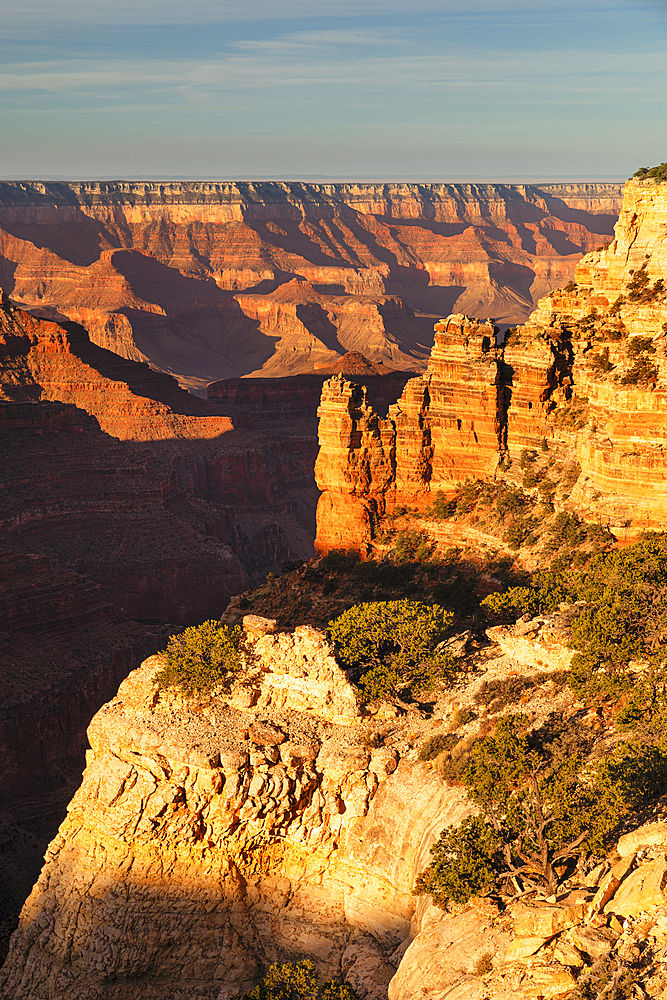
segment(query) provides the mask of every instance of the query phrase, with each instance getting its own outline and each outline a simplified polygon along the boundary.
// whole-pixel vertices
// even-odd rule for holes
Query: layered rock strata
[[[227,1000],[249,985],[269,963],[311,957],[322,975],[347,979],[365,1000],[407,1000],[564,999],[606,961],[610,983],[615,971],[631,968],[644,996],[658,1000],[666,993],[667,925],[664,800],[646,825],[628,830],[596,868],[573,872],[555,897],[483,898],[443,911],[410,891],[440,829],[469,815],[470,802],[417,756],[425,736],[443,731],[416,717],[394,719],[375,749],[364,738],[354,694],[323,635],[309,626],[277,634],[274,621],[251,616],[243,620],[248,642],[248,671],[231,691],[188,701],[157,689],[154,680],[161,659],[152,656],[122,684],[115,698],[98,713],[89,729],[91,747],[84,776],[23,913],[0,979],[6,995],[14,1000],[213,998]],[[436,726],[474,705],[483,684],[516,677],[517,669],[537,669],[529,695],[500,713],[520,711],[538,731],[554,713],[584,727],[592,723],[569,689],[554,683],[550,675],[563,669],[563,619],[551,616],[521,623],[498,637],[506,649],[469,663],[464,681],[438,699]],[[463,742],[480,734],[483,719],[472,719],[456,731]]]
[[[0,185],[0,285],[18,303],[47,317],[81,322],[97,345],[178,375],[180,383],[203,393],[206,381],[250,374],[286,375],[313,371],[352,349],[394,368],[418,370],[426,364],[433,317],[455,310],[514,323],[525,318],[538,297],[571,277],[577,259],[609,238],[620,207],[620,184],[516,185],[235,183],[64,183],[6,182]]]
[[[664,524],[667,514],[667,346],[667,185],[634,179],[626,184],[623,209],[610,245],[585,257],[577,267],[575,280],[542,300],[526,325],[511,332],[503,346],[497,346],[494,327],[458,314],[436,324],[435,343],[426,373],[408,382],[401,397],[382,419],[350,382],[333,379],[325,383],[320,410],[320,451],[315,476],[323,493],[318,509],[317,550],[367,546],[373,540],[378,519],[399,505],[423,510],[438,492],[468,478],[490,479],[508,474],[513,481],[521,456],[551,449],[553,461],[581,472],[568,505],[587,519],[600,520],[624,535]]]
[[[386,419],[379,416],[368,400],[366,390],[339,376],[324,384],[319,414],[319,453],[314,473],[322,494],[318,506],[318,530],[316,546],[321,552],[333,548],[362,547],[372,539],[379,519],[402,503],[425,505],[437,490],[448,489],[465,476],[479,478],[492,476],[499,463],[504,444],[505,387],[503,383],[502,353],[496,347],[496,329],[491,322],[482,323],[459,314],[435,325],[435,343],[426,374],[408,381],[398,402],[389,407]]]
[[[371,962],[377,979],[366,983],[362,996],[382,997],[393,969],[386,959],[408,934],[413,910],[412,884],[442,821],[458,822],[469,809],[461,792],[402,760],[404,741],[369,751],[359,738],[357,700],[323,635],[304,625],[292,633],[272,634],[273,622],[246,618],[251,676],[230,694],[188,703],[157,691],[153,679],[161,660],[151,657],[121,685],[117,697],[100,711],[89,727],[90,747],[83,782],[47,855],[46,868],[25,907],[3,974],[3,986],[11,997],[106,996],[115,983],[122,983],[125,998],[144,996],[148,985],[211,986],[206,996],[216,996],[222,985],[243,989],[270,961],[312,957],[323,976],[339,976],[344,961],[351,982]]]
[[[0,423],[7,458],[0,476],[0,532],[4,548],[47,553],[74,570],[85,573],[105,587],[120,611],[134,617],[186,622],[221,613],[230,595],[244,588],[248,580],[280,567],[283,560],[312,552],[307,526],[315,501],[312,474],[313,452],[312,431],[290,415],[270,428],[237,430],[220,400],[203,401],[180,389],[174,379],[94,346],[81,328],[39,320],[5,302],[0,309]]]

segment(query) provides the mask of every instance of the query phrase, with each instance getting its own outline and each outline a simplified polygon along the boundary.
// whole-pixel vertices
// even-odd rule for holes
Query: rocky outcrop
[[[51,319],[70,319],[85,326],[96,345],[177,375],[182,385],[202,391],[207,381],[250,374],[286,375],[312,371],[352,349],[391,368],[418,369],[425,367],[433,318],[454,310],[514,323],[525,318],[538,297],[571,278],[576,260],[609,238],[621,204],[619,184],[519,185],[232,183],[189,182],[157,183],[68,183],[6,182],[0,185],[0,285],[21,305]]]
[[[576,469],[568,492],[568,507],[587,520],[600,521],[626,537],[642,529],[663,526],[667,517],[666,411],[667,407],[667,240],[667,184],[635,179],[627,183],[615,240],[578,263],[575,280],[542,300],[526,325],[515,329],[499,347],[493,326],[457,314],[435,325],[435,345],[425,374],[410,381],[384,421],[367,405],[349,405],[359,394],[352,384],[331,381],[325,385],[320,410],[320,454],[315,471],[322,494],[318,511],[317,550],[369,546],[380,518],[398,504],[423,511],[438,490],[451,493],[453,485],[468,478],[522,480],[521,456],[549,451],[550,467]]]
[[[397,403],[389,407],[387,419],[380,417],[368,400],[366,390],[343,378],[335,377],[324,384],[319,414],[319,453],[314,473],[322,494],[318,506],[318,528],[316,546],[319,551],[347,547],[363,548],[373,537],[380,518],[402,503],[424,507],[436,491],[449,488],[469,476],[480,478],[493,475],[500,461],[504,439],[505,400],[501,354],[496,347],[495,325],[456,315],[435,325],[435,343],[426,374],[408,381]]]
[[[577,716],[572,726],[586,724],[571,691],[555,686],[549,674],[563,667],[558,641],[568,615],[524,622],[523,644],[499,649],[437,701],[437,719],[397,718],[370,738],[352,689],[324,635],[308,625],[278,633],[275,621],[246,615],[246,668],[230,690],[187,700],[154,684],[161,657],[151,657],[129,676],[90,724],[86,770],[14,934],[0,983],[11,1000],[197,997],[228,999],[249,986],[271,962],[310,958],[324,977],[345,978],[364,1000],[437,1000],[565,998],[595,974],[601,987],[632,967],[644,996],[659,1000],[667,988],[666,824],[660,817],[623,834],[609,855],[591,870],[579,865],[553,897],[528,892],[515,899],[493,895],[441,910],[426,896],[413,896],[414,879],[429,861],[429,848],[441,830],[469,815],[472,807],[460,788],[446,783],[431,764],[420,761],[417,746],[463,706],[479,705],[476,695],[488,681],[515,678],[517,666],[537,668],[531,693],[497,711],[526,713],[535,731],[551,717]],[[480,720],[471,720],[457,731],[465,741],[480,733]]]
[[[513,625],[506,626],[500,625],[487,629],[487,636],[498,645],[504,654],[523,667],[527,667],[537,670],[568,670],[575,652],[569,645],[571,636],[569,628],[564,624],[562,615],[554,614],[535,618],[525,615]]]
[[[268,962],[309,956],[325,976],[340,975],[341,962],[369,999],[384,997],[390,966],[387,958],[408,934],[414,905],[412,883],[442,822],[458,822],[469,809],[461,792],[402,759],[408,747],[403,740],[368,750],[359,737],[359,713],[353,693],[323,636],[307,626],[288,634],[273,634],[273,622],[247,619],[249,676],[230,693],[189,703],[157,691],[152,680],[161,661],[151,657],[121,685],[117,697],[100,711],[89,727],[90,747],[83,782],[49,851],[43,873],[23,911],[3,973],[3,987],[13,997],[102,996],[106,983],[123,980],[125,997],[144,996],[146,975],[153,984],[212,985],[214,997],[222,985],[243,988]]]

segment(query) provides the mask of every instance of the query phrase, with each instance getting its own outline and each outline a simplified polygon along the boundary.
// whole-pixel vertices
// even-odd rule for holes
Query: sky
[[[399,0],[56,0],[2,0],[0,7],[0,177],[7,179],[259,179],[467,181],[623,180],[640,167],[667,161],[667,0]]]

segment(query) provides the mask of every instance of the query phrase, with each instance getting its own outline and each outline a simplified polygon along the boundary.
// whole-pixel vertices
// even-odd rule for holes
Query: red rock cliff
[[[496,349],[493,326],[457,314],[436,325],[435,343],[426,373],[410,381],[385,421],[380,421],[352,384],[333,380],[325,385],[320,410],[320,453],[315,469],[323,493],[318,510],[317,549],[363,547],[373,540],[377,518],[397,504],[424,508],[436,492],[468,477],[486,479],[503,475],[525,450],[535,450],[550,441],[563,462],[579,463],[581,474],[569,501],[570,508],[627,535],[644,527],[665,527],[667,512],[667,184],[634,180],[627,183],[614,241],[580,261],[575,280],[542,300],[526,325],[510,333],[506,345]]]

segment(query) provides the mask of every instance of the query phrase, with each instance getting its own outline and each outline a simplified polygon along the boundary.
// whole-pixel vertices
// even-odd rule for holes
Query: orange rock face
[[[457,314],[436,325],[436,342],[426,374],[409,380],[398,402],[389,407],[388,418],[382,419],[370,404],[365,390],[340,376],[332,378],[323,386],[319,431],[320,450],[315,470],[316,479],[323,493],[318,505],[318,529],[316,546],[320,552],[334,548],[363,547],[372,539],[378,519],[396,506],[405,503],[424,507],[434,491],[450,488],[465,477],[483,478],[494,474],[503,444],[505,401],[501,355],[495,346],[495,328],[491,322],[483,323]]]
[[[511,333],[505,346],[497,347],[493,326],[457,314],[435,325],[435,343],[425,375],[411,380],[384,422],[379,419],[352,384],[334,380],[325,384],[320,411],[320,455],[315,469],[323,493],[318,510],[317,550],[366,546],[372,541],[378,518],[398,503],[420,509],[432,501],[433,494],[469,477],[485,479],[502,476],[524,452],[553,446],[561,461],[581,470],[567,505],[586,519],[601,521],[625,537],[645,527],[665,527],[667,512],[667,184],[632,180],[626,185],[624,204],[613,241],[604,249],[591,253],[578,264],[575,280],[541,301],[526,325]]]
[[[8,183],[0,184],[0,284],[16,303],[56,320],[67,318],[84,325],[96,345],[177,375],[182,385],[202,391],[208,381],[250,374],[283,375],[314,371],[350,350],[393,368],[419,370],[426,367],[434,318],[455,310],[510,323],[525,319],[538,297],[571,277],[579,257],[609,238],[621,204],[619,184],[548,185],[544,186],[415,184],[317,185],[297,183]]]

